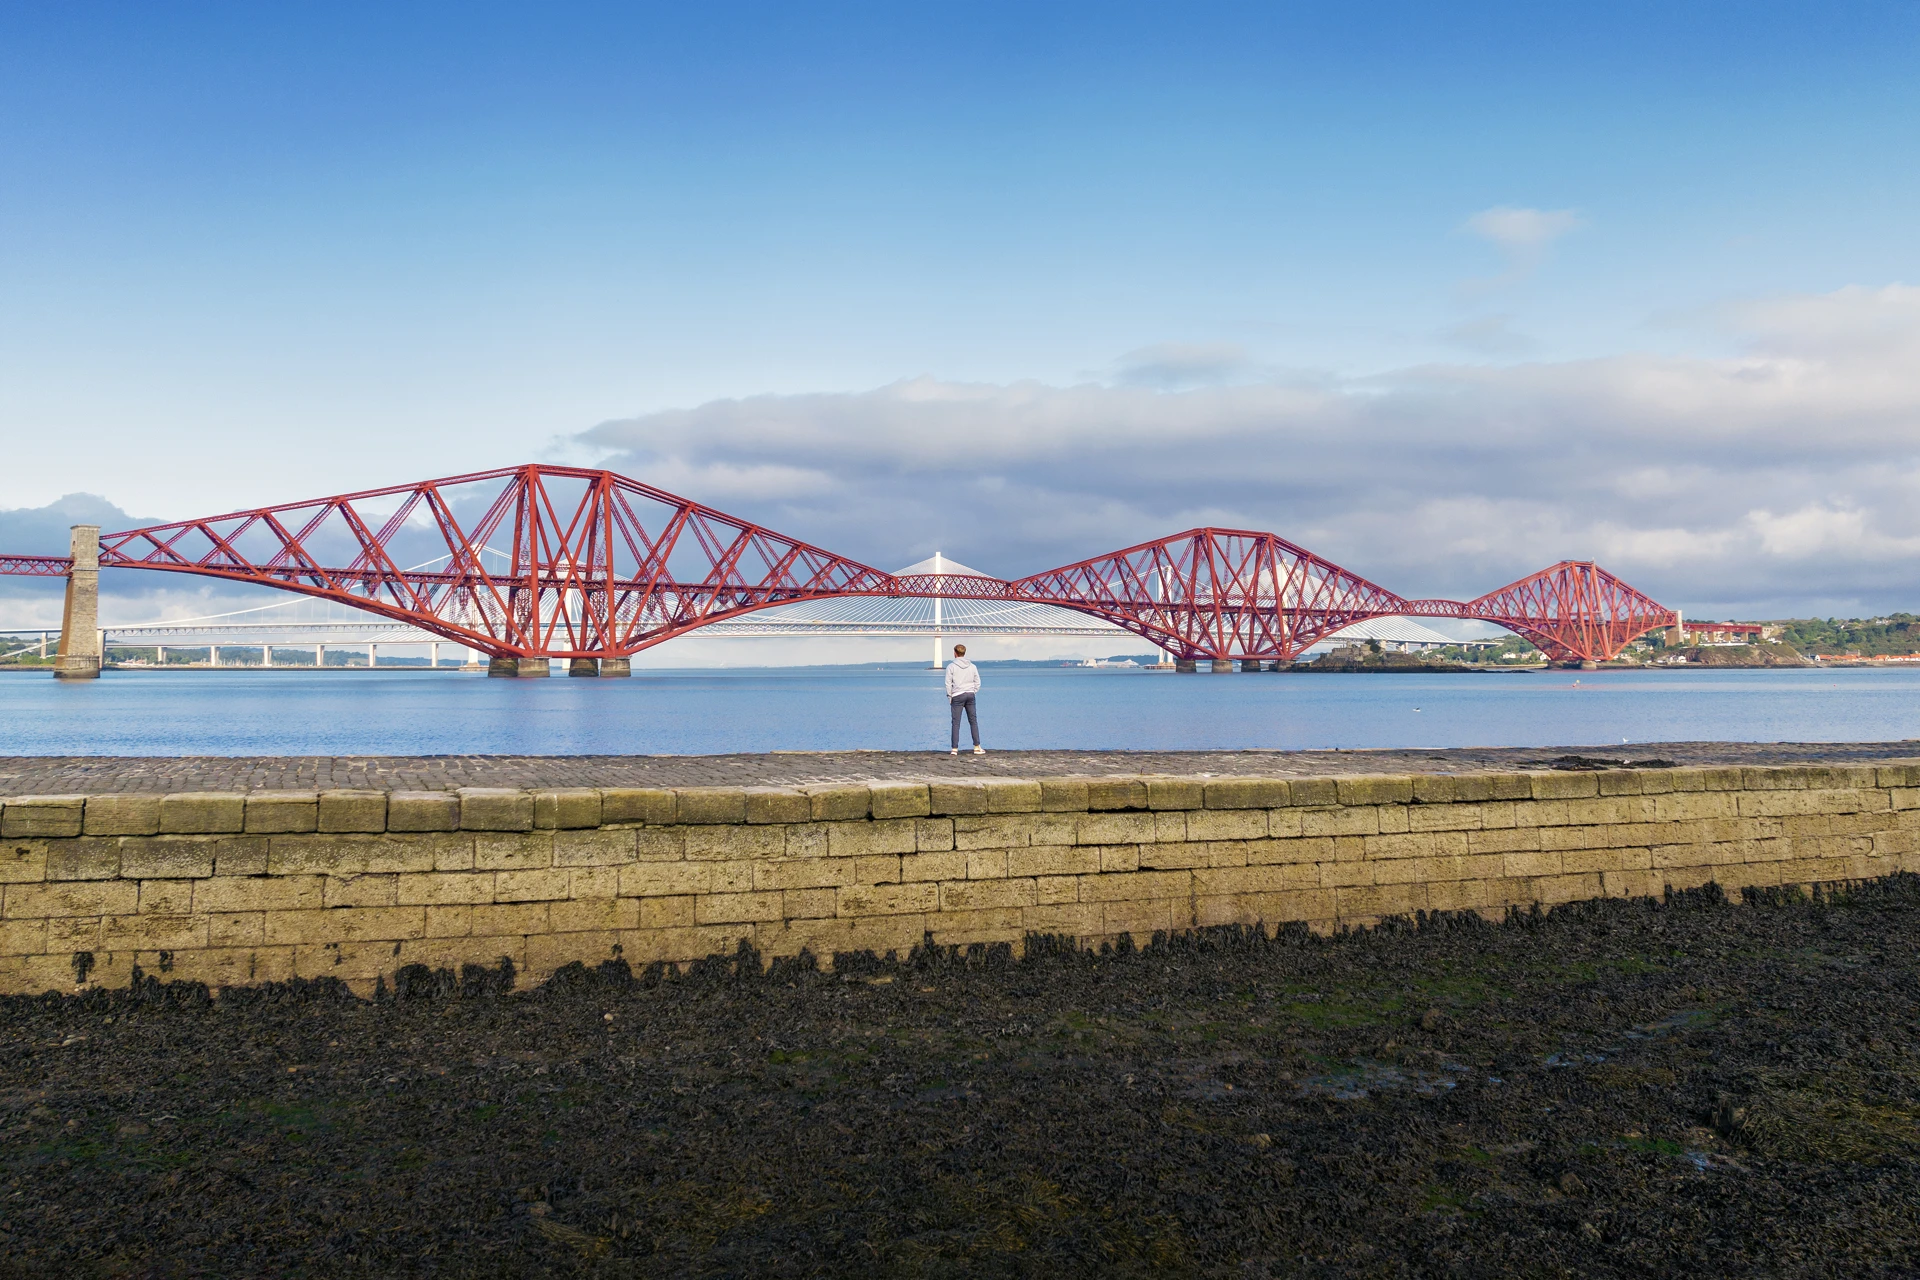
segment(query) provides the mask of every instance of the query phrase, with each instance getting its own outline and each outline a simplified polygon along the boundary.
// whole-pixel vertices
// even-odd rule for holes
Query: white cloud
[[[1729,358],[1624,355],[1592,360],[1512,365],[1433,364],[1365,380],[1257,381],[1170,389],[1123,373],[1154,361],[1131,352],[1112,384],[956,383],[925,376],[862,392],[730,400],[601,425],[581,437],[617,467],[652,483],[745,475],[739,513],[878,565],[904,564],[940,548],[988,571],[1018,576],[1203,523],[1272,529],[1406,595],[1471,596],[1562,558],[1597,558],[1665,601],[1692,609],[1829,612],[1920,603],[1920,359],[1920,290],[1896,287],[1746,303],[1723,314],[1745,351]]]
[[[1475,213],[1463,223],[1463,228],[1514,255],[1538,254],[1555,240],[1582,226],[1583,221],[1574,210],[1545,210],[1504,206],[1497,206]]]

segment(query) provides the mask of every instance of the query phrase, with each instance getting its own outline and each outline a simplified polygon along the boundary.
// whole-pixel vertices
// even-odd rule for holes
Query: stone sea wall
[[[125,985],[136,971],[223,986],[332,975],[366,993],[404,966],[513,963],[526,982],[573,961],[686,962],[749,943],[766,956],[908,949],[929,936],[937,943],[1020,942],[1029,934],[1066,935],[1087,943],[1207,925],[1300,922],[1325,930],[1418,911],[1483,911],[1694,887],[1834,883],[1920,869],[1920,765],[1741,767],[1284,779],[1160,776],[738,788],[280,792],[21,796],[0,800],[0,994]]]

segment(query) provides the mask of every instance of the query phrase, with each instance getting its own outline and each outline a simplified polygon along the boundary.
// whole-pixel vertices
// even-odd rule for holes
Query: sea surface
[[[901,665],[646,671],[629,679],[520,681],[426,669],[379,671],[244,670],[110,671],[93,682],[59,683],[43,672],[0,673],[0,755],[697,754],[774,751],[945,748],[949,723],[939,672]],[[1881,741],[1920,737],[1920,670],[1621,671],[1422,675],[1171,674],[1146,670],[982,665],[981,724],[988,749],[1283,749],[1487,746],[1609,746],[1656,741]]]

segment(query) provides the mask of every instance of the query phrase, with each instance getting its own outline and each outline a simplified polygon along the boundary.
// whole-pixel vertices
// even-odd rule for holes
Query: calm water
[[[96,682],[64,685],[41,673],[0,674],[0,754],[232,754],[715,753],[737,751],[945,747],[946,713],[938,673],[899,667],[653,671],[624,680],[511,681],[450,672],[112,671]],[[1665,740],[1866,741],[1920,737],[1920,671],[1802,670],[1381,676],[1177,675],[1139,671],[985,667],[981,704],[983,735],[989,748],[1186,749],[1594,745]]]

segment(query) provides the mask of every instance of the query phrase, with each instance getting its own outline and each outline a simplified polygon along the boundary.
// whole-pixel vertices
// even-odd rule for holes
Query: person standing
[[[961,717],[964,712],[971,734],[974,754],[985,754],[980,742],[976,705],[976,696],[982,682],[977,668],[966,657],[966,646],[961,644],[954,647],[954,659],[945,667],[945,686],[950,705],[951,721],[950,754],[959,755]]]

